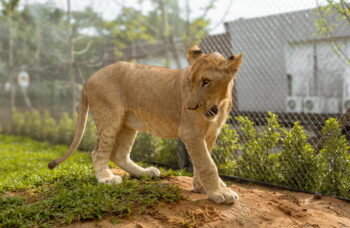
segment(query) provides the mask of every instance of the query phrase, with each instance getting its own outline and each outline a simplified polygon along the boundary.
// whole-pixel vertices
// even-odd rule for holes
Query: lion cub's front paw
[[[113,176],[105,178],[102,178],[98,179],[99,184],[100,183],[109,184],[120,184],[122,182],[122,178],[121,177],[117,175],[113,175]]]
[[[159,177],[161,174],[160,170],[154,167],[147,167],[149,168],[145,168],[145,175],[147,175],[151,177]]]
[[[204,187],[199,178],[194,177],[193,180],[193,191],[197,193],[206,193],[206,191]],[[227,185],[220,179],[219,180],[219,184],[221,188],[226,188]]]
[[[239,197],[238,196],[235,192],[230,189],[226,187],[225,188],[221,188],[215,191],[209,192],[208,191],[208,196],[210,200],[214,201],[214,202],[219,204],[223,203],[227,204],[231,204],[238,200]]]

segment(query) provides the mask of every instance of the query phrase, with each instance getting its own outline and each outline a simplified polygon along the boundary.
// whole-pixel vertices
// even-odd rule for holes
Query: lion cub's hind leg
[[[137,131],[126,126],[124,126],[120,131],[116,139],[116,144],[113,152],[111,156],[111,160],[115,162],[118,166],[132,175],[138,177],[138,176],[147,175],[152,177],[156,176],[156,177],[160,176],[160,172],[157,168],[153,167],[143,168],[139,166],[130,159],[130,154],[132,146],[136,137]]]
[[[108,165],[110,155],[112,151],[115,144],[115,138],[120,127],[114,126],[115,127],[110,127],[101,131],[98,145],[96,149],[92,152],[92,156],[93,166],[96,173],[96,177],[99,183],[112,184],[118,184],[122,182],[122,178],[119,176],[112,173]]]

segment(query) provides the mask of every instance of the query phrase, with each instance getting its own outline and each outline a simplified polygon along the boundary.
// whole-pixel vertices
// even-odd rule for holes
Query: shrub
[[[238,135],[235,129],[234,130],[230,124],[224,124],[212,150],[212,156],[219,169],[220,173],[227,175],[233,174],[233,172],[236,168],[237,151],[241,148]]]
[[[11,118],[12,133],[16,135],[20,135],[29,137],[40,140],[47,141],[57,144],[63,144],[68,145],[72,142],[75,131],[75,127],[77,114],[76,113],[74,119],[71,118],[68,113],[63,113],[60,119],[57,123],[52,117],[49,111],[45,110],[41,115],[38,110],[21,113],[13,109],[12,120]],[[83,139],[79,148],[86,150],[91,150],[95,145],[97,140],[95,124],[93,122],[89,117]]]
[[[284,130],[285,136],[283,140],[283,151],[279,154],[278,158],[279,164],[279,171],[282,178],[281,184],[290,187],[300,189],[309,190],[313,190],[316,181],[315,177],[317,170],[317,165],[315,160],[314,151],[310,144],[306,142],[308,138],[302,127],[299,122],[295,122],[293,128],[289,131]]]
[[[326,122],[322,132],[324,142],[323,147],[320,152],[319,159],[319,173],[320,181],[318,187],[318,189],[320,192],[332,195],[338,195],[345,197],[350,198],[350,156],[348,152],[349,146],[345,138],[345,136],[341,135],[341,126],[337,120],[333,118],[329,118]]]
[[[267,183],[277,184],[298,189],[323,192],[322,193],[350,198],[350,163],[349,146],[344,136],[341,135],[341,127],[337,120],[333,119],[327,120],[322,132],[324,143],[319,155],[314,155],[314,150],[307,141],[308,137],[300,124],[296,122],[291,130],[286,130],[279,125],[277,117],[273,114],[269,113],[266,126],[260,131],[248,117],[236,117],[239,124],[239,131],[234,129],[228,124],[224,125],[212,151],[212,156],[222,174],[233,175]],[[66,113],[62,113],[59,122],[52,118],[49,112],[45,111],[41,114],[37,111],[20,113],[13,109],[11,123],[13,134],[26,136],[55,143],[70,145],[75,130],[76,114],[73,119]],[[131,156],[136,161],[151,161],[176,166],[177,164],[178,141],[157,138],[145,133],[139,133],[133,146]],[[94,122],[89,117],[80,149],[90,150],[96,145],[96,130]]]
[[[74,134],[75,127],[74,120],[70,117],[68,113],[64,112],[61,116],[58,127],[57,132],[57,137],[58,135],[57,142],[61,144],[68,145],[70,144],[73,138]]]
[[[24,133],[23,128],[24,130],[25,120],[24,115],[16,110],[17,109],[13,109],[12,112],[11,124],[11,128],[13,132],[13,134],[18,135],[23,135]]]
[[[154,161],[162,164],[166,164],[174,167],[178,166],[178,161],[177,154],[179,149],[179,145],[177,140],[173,139],[158,139],[154,142],[156,142],[155,148],[155,152],[153,158]]]
[[[136,161],[152,161],[154,153],[155,152],[157,143],[156,144],[157,139],[154,137],[146,133],[139,133],[132,148],[131,157],[133,159]]]
[[[55,119],[52,118],[49,112],[50,111],[45,110],[43,115],[42,116],[42,136],[43,138],[41,139],[51,142],[56,142],[57,134],[57,124],[55,120]]]
[[[24,115],[26,115],[26,128],[24,129],[26,133],[26,135],[32,135],[33,138],[38,140],[42,140],[42,129],[43,131],[41,117],[39,111],[35,110],[33,111],[28,112]]]
[[[90,116],[87,121],[83,139],[79,147],[81,149],[87,151],[91,151],[96,145],[97,141],[96,126],[92,118]]]
[[[277,156],[273,152],[273,148],[276,147],[281,135],[280,132],[280,127],[277,118],[274,114],[270,113],[267,119],[267,127],[261,132],[257,132],[252,121],[250,121],[248,117],[237,117],[237,121],[238,121],[240,125],[240,129],[242,133],[242,155],[238,158],[237,163],[237,167],[236,174],[242,177],[248,178],[253,180],[271,183],[277,183],[278,175],[276,171],[276,166]]]

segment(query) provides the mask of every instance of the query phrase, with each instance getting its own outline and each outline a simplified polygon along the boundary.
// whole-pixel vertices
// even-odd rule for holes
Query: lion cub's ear
[[[224,70],[228,71],[232,73],[236,73],[239,69],[240,66],[243,60],[243,54],[236,54],[238,55],[233,55],[226,60],[223,67],[224,69]]]
[[[188,61],[190,65],[194,63],[194,61],[204,55],[203,53],[197,45],[194,45],[189,48],[188,48],[186,56]]]

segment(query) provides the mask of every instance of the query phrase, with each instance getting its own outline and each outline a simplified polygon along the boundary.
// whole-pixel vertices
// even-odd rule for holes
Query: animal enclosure
[[[187,68],[185,50],[190,44],[197,43],[205,53],[218,52],[227,58],[234,54],[243,53],[244,59],[233,89],[233,106],[230,118],[224,126],[213,150],[212,155],[222,175],[232,179],[245,180],[303,191],[350,199],[350,156],[349,151],[350,123],[350,6],[347,0],[302,1],[252,0],[225,1],[225,7],[213,1],[207,1],[205,7],[184,1],[145,1],[136,5],[128,5],[122,1],[105,1],[100,7],[115,9],[117,13],[107,16],[97,9],[98,1],[91,1],[93,7],[67,1],[31,1],[4,1],[1,6],[0,23],[0,129],[3,133],[29,137],[55,144],[70,144],[74,133],[76,114],[81,89],[89,76],[102,67],[117,61],[127,61],[173,68]],[[184,147],[178,139],[164,140],[140,132],[137,138],[131,155],[134,160],[170,167],[191,169],[190,161]],[[93,119],[89,118],[80,150],[91,151],[97,140]],[[224,7],[224,11],[213,11]]]

